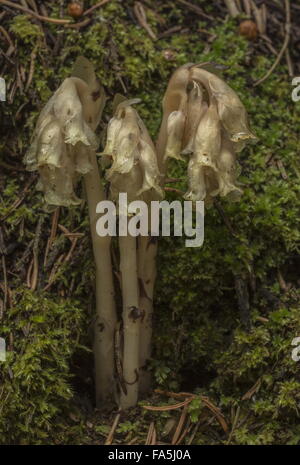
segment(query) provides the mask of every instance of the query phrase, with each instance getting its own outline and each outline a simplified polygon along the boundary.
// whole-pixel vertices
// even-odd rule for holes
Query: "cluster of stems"
[[[39,188],[43,191],[46,202],[55,205],[69,206],[80,202],[75,193],[78,177],[83,176],[89,212],[92,242],[96,269],[96,315],[94,337],[96,400],[98,406],[115,399],[123,410],[136,405],[139,397],[150,389],[150,375],[147,369],[147,362],[151,357],[153,298],[156,273],[157,238],[150,235],[135,237],[129,235],[119,237],[119,249],[120,261],[119,272],[122,297],[122,309],[117,309],[111,255],[111,237],[96,235],[96,223],[99,216],[96,212],[97,203],[105,199],[104,180],[100,176],[96,152],[98,144],[95,132],[105,103],[105,94],[95,75],[93,67],[89,61],[81,56],[75,64],[71,77],[65,80],[41,112],[25,162],[29,170],[38,170],[40,174]],[[255,138],[248,127],[246,111],[235,92],[220,78],[203,66],[188,64],[176,70],[169,82],[163,101],[163,116],[157,143],[153,143],[143,122],[133,105],[139,101],[121,99],[108,125],[106,145],[101,155],[111,162],[104,177],[109,184],[109,198],[116,201],[119,193],[127,193],[129,201],[139,199],[149,202],[163,198],[168,159],[175,158],[188,163],[187,176],[189,187],[185,199],[209,201],[218,194],[223,196],[242,192],[235,182],[236,166],[236,153],[241,150],[246,140]]]

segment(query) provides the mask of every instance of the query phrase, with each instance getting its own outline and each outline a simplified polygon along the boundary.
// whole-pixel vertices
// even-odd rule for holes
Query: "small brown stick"
[[[156,445],[157,435],[155,427],[155,424],[153,428],[152,436],[151,440],[150,445]]]
[[[58,224],[58,228],[65,234],[63,235],[69,235],[69,236],[73,234],[64,226],[62,224]]]
[[[26,4],[28,2],[30,7],[37,13],[38,13],[38,9],[36,4],[34,0],[28,0],[24,2]],[[28,8],[28,5],[27,6]]]
[[[289,0],[285,0],[286,17],[285,32],[285,37],[284,42],[280,51],[275,61],[267,73],[260,79],[254,83],[254,87],[262,83],[263,82],[270,76],[281,60],[288,46],[290,40],[291,26],[291,17],[290,6],[290,2]]]
[[[165,181],[166,185],[168,183],[173,183],[178,182],[183,180],[180,178],[166,178]]]
[[[35,66],[35,60],[36,58],[38,45],[36,45],[31,53],[30,60],[30,64],[28,76],[27,82],[25,88],[25,92],[27,92],[29,88],[33,78]]]
[[[21,77],[21,74],[19,70],[19,67],[17,67],[16,70],[16,77],[17,85],[20,91],[21,95],[25,94],[24,93],[24,88]]]
[[[146,14],[143,5],[139,2],[135,2],[134,7],[134,12],[139,23],[141,27],[143,27],[151,38],[154,40],[158,40],[156,35],[152,30],[148,23],[147,22]]]
[[[8,292],[7,275],[6,262],[5,258],[6,248],[4,241],[2,230],[1,226],[0,229],[0,252],[2,256],[2,265],[4,282],[3,285],[3,295],[4,293],[3,307],[1,311],[1,317],[2,319],[3,313],[6,309],[7,296]]]
[[[219,201],[215,199],[214,202],[214,204],[219,214],[223,220],[227,228],[233,237],[236,237],[236,234],[232,226],[230,221],[226,215],[224,210],[222,206],[219,202]]]
[[[17,9],[34,17],[42,21],[49,22],[56,24],[67,24],[71,22],[71,20],[55,19],[56,18],[45,17],[40,15],[35,12],[20,5],[7,0],[0,0],[0,4],[3,4],[9,7]]]
[[[205,14],[201,8],[185,0],[177,0],[177,1],[193,11],[200,16],[205,18],[208,19],[212,20],[214,19],[212,16]]]
[[[240,412],[240,408],[238,405],[236,412],[235,417],[233,422],[231,431],[229,435],[228,442],[227,440],[227,445],[229,445],[231,441],[232,437],[236,427]]]
[[[155,429],[154,422],[152,421],[149,426],[149,427],[145,443],[145,445],[151,445],[152,438],[154,429]]]
[[[79,29],[88,25],[92,20],[90,19],[86,19],[82,21],[81,22],[69,24],[65,25],[65,28],[70,28]]]
[[[132,445],[136,443],[139,438],[137,437],[139,436],[136,436],[130,440],[127,444],[128,445]]]
[[[206,407],[210,409],[213,413],[219,422],[223,429],[226,434],[228,431],[228,426],[223,415],[220,410],[220,409],[213,405],[209,400],[209,399],[203,396],[201,396],[202,403],[203,402],[206,406]]]
[[[34,256],[33,261],[33,266],[31,280],[30,288],[33,292],[36,289],[38,277],[38,258],[35,254]]]
[[[270,38],[266,35],[265,34],[261,34],[260,37],[265,41],[267,46],[272,53],[273,53],[276,57],[278,53],[277,51],[272,44],[272,42]]]
[[[72,240],[72,244],[70,249],[67,255],[64,260],[64,263],[67,263],[71,258],[77,243],[78,239],[79,238],[75,238]]]
[[[64,236],[70,239],[80,238],[84,237],[84,234],[83,233],[79,233],[73,232],[75,233],[67,233],[63,234],[66,235]]]
[[[57,230],[58,222],[60,211],[60,207],[57,207],[54,212],[53,217],[51,229],[49,241],[50,241],[50,247],[56,236]]]
[[[160,34],[159,34],[157,38],[160,39],[167,37],[171,35],[176,32],[180,31],[182,28],[182,26],[177,25],[179,26],[174,26],[171,28],[165,31]]]
[[[251,16],[251,11],[250,0],[243,0],[243,4],[244,8],[245,11],[248,16]]]
[[[276,162],[279,170],[283,179],[285,180],[289,177],[288,176],[284,167],[283,163],[279,158]]]
[[[165,395],[169,397],[178,398],[180,398],[185,397],[183,398],[189,397],[193,397],[194,399],[195,395],[194,394],[185,392],[181,392],[177,393],[169,391],[165,391],[160,389],[155,389],[154,392],[160,394]]]
[[[89,15],[91,13],[97,8],[98,8],[104,5],[110,1],[111,0],[102,0],[102,1],[88,9],[83,13],[83,16]]]
[[[49,239],[48,239],[45,253],[44,262],[44,267],[46,266],[47,262],[47,258],[49,251],[50,248],[55,238],[57,230],[58,221],[60,209],[60,207],[57,207],[53,215],[51,230]]]
[[[4,27],[0,25],[0,31],[3,35],[9,44],[9,45],[13,46],[13,43],[8,33],[4,28]]]
[[[63,260],[64,258],[64,254],[62,254],[54,265],[50,273],[48,283],[43,289],[43,291],[47,291],[51,287],[54,282],[56,278],[57,273],[59,266]]]
[[[177,445],[181,444],[183,440],[190,431],[192,427],[193,426],[189,423],[191,423],[189,418],[188,417],[186,427],[184,429],[181,435],[177,441],[176,444]]]
[[[173,445],[177,444],[177,442],[179,438],[182,431],[183,426],[187,416],[187,405],[185,405],[183,409],[177,426],[173,436],[171,444]]]
[[[165,192],[166,191],[175,192],[181,195],[185,193],[184,192],[178,189],[169,187],[164,187]]]
[[[41,216],[38,221],[36,229],[35,236],[33,244],[33,270],[31,280],[31,285],[30,287],[33,292],[36,288],[38,279],[38,270],[39,266],[38,261],[38,247],[42,229],[42,225],[44,220],[45,219]]]
[[[188,440],[187,445],[191,445],[198,430],[200,425],[200,421],[198,421],[189,439]]]
[[[257,320],[263,322],[261,323],[265,323],[269,322],[269,319],[265,318],[266,317],[257,316],[256,318]]]
[[[290,54],[288,47],[285,51],[286,60],[288,68],[290,78],[294,76],[294,68],[292,60]]]
[[[0,218],[0,222],[4,221],[5,220],[11,215],[14,210],[20,206],[20,205],[24,200],[29,189],[38,176],[36,175],[34,175],[29,181],[22,192],[19,197],[11,206],[8,211],[4,216]]]
[[[277,271],[278,281],[281,289],[285,292],[287,292],[289,289],[289,287],[284,278],[279,268]]]
[[[253,395],[257,392],[261,385],[261,378],[259,378],[251,388],[246,392],[242,398],[242,400],[247,400],[251,399]]]
[[[230,15],[230,16],[235,17],[239,15],[240,13],[237,6],[235,2],[235,0],[224,0],[227,8]]]
[[[0,52],[3,57],[4,55],[4,57],[10,64],[15,65],[15,62],[14,61],[10,59],[8,53],[4,53],[4,52],[0,47]],[[14,50],[14,48],[15,47],[11,46],[9,47],[9,51],[12,50]]]
[[[120,414],[119,412],[116,416],[110,431],[105,442],[105,445],[111,445],[113,440],[114,434],[120,419]]]
[[[33,265],[33,259],[32,259],[29,266],[27,273],[26,281],[28,289],[29,288],[31,288],[31,276]]]
[[[266,32],[266,11],[262,8],[258,8],[255,4],[253,0],[251,0],[251,5],[255,19],[258,30],[260,34],[265,34]]]
[[[184,401],[176,404],[163,406],[148,406],[144,405],[143,408],[150,411],[162,411],[175,410],[189,404],[194,398],[195,397],[190,397]]]
[[[4,296],[3,303],[3,308],[1,311],[1,319],[6,308],[8,291],[7,278],[6,263],[4,253],[2,256],[2,265],[4,281],[4,286],[3,292]]]

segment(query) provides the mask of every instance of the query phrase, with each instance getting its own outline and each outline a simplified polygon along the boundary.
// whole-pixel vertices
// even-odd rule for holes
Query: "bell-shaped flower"
[[[218,167],[217,175],[219,186],[219,193],[221,197],[228,196],[232,200],[239,200],[242,194],[242,190],[236,185],[237,168],[236,155],[234,149],[234,145],[229,139],[225,132],[222,133],[222,139],[220,155],[217,161],[217,169]]]
[[[247,114],[244,106],[233,89],[229,86],[220,78],[214,74],[202,68],[193,66],[191,69],[191,78],[205,86],[210,96],[216,99],[217,103],[219,117],[226,131],[228,132],[230,140],[234,142],[249,139],[256,139],[256,136],[250,131]]]
[[[180,158],[181,154],[190,156],[188,167],[188,190],[183,198],[194,201],[201,200],[210,203],[216,195],[227,196],[232,200],[238,199],[242,192],[236,184],[237,170],[236,153],[243,149],[247,141],[256,138],[249,128],[247,113],[237,94],[218,76],[199,65],[188,64],[178,69],[171,78],[163,102],[164,113],[158,143],[158,150],[164,157],[164,161],[167,157]]]
[[[206,178],[211,169],[215,174],[217,171],[217,161],[221,148],[221,126],[215,101],[212,101],[209,107],[201,119],[196,132],[192,155],[191,156],[188,167],[188,171],[189,191],[185,194],[184,198],[188,200],[204,200],[206,196],[207,192]]]
[[[193,153],[194,149],[194,143],[196,131],[202,117],[208,108],[207,104],[204,100],[203,95],[203,90],[199,84],[193,81],[189,84],[190,88],[188,93],[187,104],[187,112],[184,131],[183,140],[183,147],[182,154],[187,155]]]
[[[98,145],[98,140],[94,132],[97,122],[99,107],[104,99],[99,99],[100,87],[95,93],[86,82],[76,76],[66,79],[50,99],[41,112],[34,132],[31,145],[24,158],[27,169],[31,171],[38,170],[40,174],[39,188],[43,191],[46,202],[55,205],[67,206],[80,203],[74,192],[79,176],[88,173],[92,168],[89,158],[89,149],[96,149]]]
[[[207,110],[200,121],[196,132],[194,144],[194,155],[198,163],[211,168],[216,169],[216,161],[220,151],[221,145],[221,126],[215,101],[212,101]]]
[[[172,158],[180,160],[184,160],[180,154],[181,153],[183,138],[185,122],[186,118],[184,113],[180,110],[176,110],[169,114],[167,125],[167,142],[165,150],[164,159]]]
[[[164,193],[162,189],[159,184],[161,177],[158,168],[156,155],[153,147],[148,143],[142,139],[140,141],[140,148],[139,159],[140,165],[144,174],[143,179],[143,183],[141,188],[136,195],[140,196],[143,193],[153,188],[162,199],[164,197]]]
[[[114,173],[124,174],[129,172],[132,170],[134,163],[138,158],[138,148],[139,138],[135,133],[131,132],[125,133],[124,128],[122,132],[122,137],[117,138],[117,142],[116,149],[116,154],[113,155],[113,163],[111,167],[106,174],[106,179],[109,180],[111,179]]]
[[[189,162],[188,167],[188,178],[189,188],[188,192],[184,195],[184,199],[187,200],[197,201],[198,200],[204,200],[206,196],[205,172],[204,166],[198,163],[196,159],[192,157]]]
[[[106,145],[101,155],[105,156],[110,155],[113,161],[112,165],[106,173],[106,179],[110,181],[110,190],[113,200],[117,200],[119,192],[127,192],[129,202],[138,198],[146,200],[156,195],[163,197],[164,193],[160,186],[160,175],[157,163],[156,151],[146,128],[137,112],[130,104],[138,102],[138,99],[124,101],[118,105],[114,116],[108,124]]]

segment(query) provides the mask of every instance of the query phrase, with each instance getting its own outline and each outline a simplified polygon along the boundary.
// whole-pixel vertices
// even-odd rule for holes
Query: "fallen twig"
[[[105,445],[111,445],[113,440],[114,434],[120,419],[120,414],[119,412],[116,416],[110,431],[105,442]]]
[[[82,16],[84,16],[88,15],[94,11],[95,9],[100,7],[109,2],[111,0],[102,0],[102,1],[88,9],[84,12]]]
[[[146,14],[143,5],[139,2],[135,2],[134,7],[134,12],[139,23],[141,27],[143,27],[151,38],[154,40],[158,40],[156,35],[152,30],[148,23],[147,22]]]
[[[240,13],[237,6],[235,2],[235,0],[224,0],[225,3],[227,8],[230,15],[230,16],[235,17],[239,15]]]
[[[212,16],[208,15],[198,6],[188,2],[189,1],[183,0],[177,0],[178,2],[182,4],[188,8],[193,11],[200,16],[204,17],[204,18],[212,20],[214,19]]]
[[[186,404],[183,409],[177,426],[173,436],[171,444],[173,445],[177,444],[177,442],[179,438],[183,428],[187,415],[187,404]]]
[[[195,395],[194,394],[186,392],[181,392],[177,393],[169,391],[165,391],[160,389],[155,389],[154,392],[160,394],[165,395],[169,397],[178,398],[180,398],[185,397],[183,398],[189,397],[193,397],[194,399]]]
[[[150,406],[144,405],[143,408],[147,410],[154,411],[163,411],[174,410],[186,406],[184,405],[188,405],[194,398],[195,397],[190,397],[184,401],[176,404],[163,406]]]
[[[20,5],[7,0],[0,0],[0,4],[3,4],[9,7],[17,9],[38,19],[42,21],[49,22],[56,24],[67,24],[71,22],[71,20],[58,19],[54,18],[47,17],[40,15],[37,13],[31,10]]]
[[[33,78],[35,65],[35,61],[37,53],[37,50],[38,46],[36,45],[33,50],[30,57],[30,65],[29,70],[28,77],[25,88],[25,92],[27,92],[29,88]]]
[[[286,17],[285,32],[285,37],[283,45],[279,53],[278,54],[276,59],[272,66],[266,74],[260,79],[254,83],[254,87],[260,84],[266,80],[272,73],[279,63],[287,48],[289,43],[291,31],[291,17],[290,6],[290,2],[289,0],[285,0]]]
[[[37,175],[33,175],[25,187],[23,191],[20,195],[18,199],[14,202],[8,210],[8,211],[4,216],[0,218],[0,222],[2,222],[8,218],[12,213],[24,200],[29,189],[37,177]]]
[[[70,28],[79,29],[88,25],[92,20],[88,18],[80,22],[70,24],[66,24],[65,27],[66,28]]]

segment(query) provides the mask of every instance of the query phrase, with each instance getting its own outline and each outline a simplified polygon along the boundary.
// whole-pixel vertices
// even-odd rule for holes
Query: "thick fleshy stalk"
[[[113,399],[115,395],[115,383],[114,374],[115,370],[114,351],[114,333],[117,321],[115,305],[115,299],[110,248],[111,240],[110,236],[100,237],[96,231],[96,223],[99,216],[96,212],[96,207],[98,202],[105,199],[104,192],[95,153],[92,153],[90,159],[93,169],[84,176],[85,187],[86,191],[89,213],[92,242],[96,271],[96,319],[94,325],[94,354],[96,397],[96,405],[100,407]]]
[[[137,253],[136,238],[129,235],[123,237],[119,237],[121,282],[123,306],[123,314],[122,312],[124,341],[123,352],[123,379],[125,390],[121,390],[120,401],[119,401],[121,409],[127,409],[135,406],[138,400],[139,376],[139,356],[141,315],[139,305],[139,295],[137,271]]]

